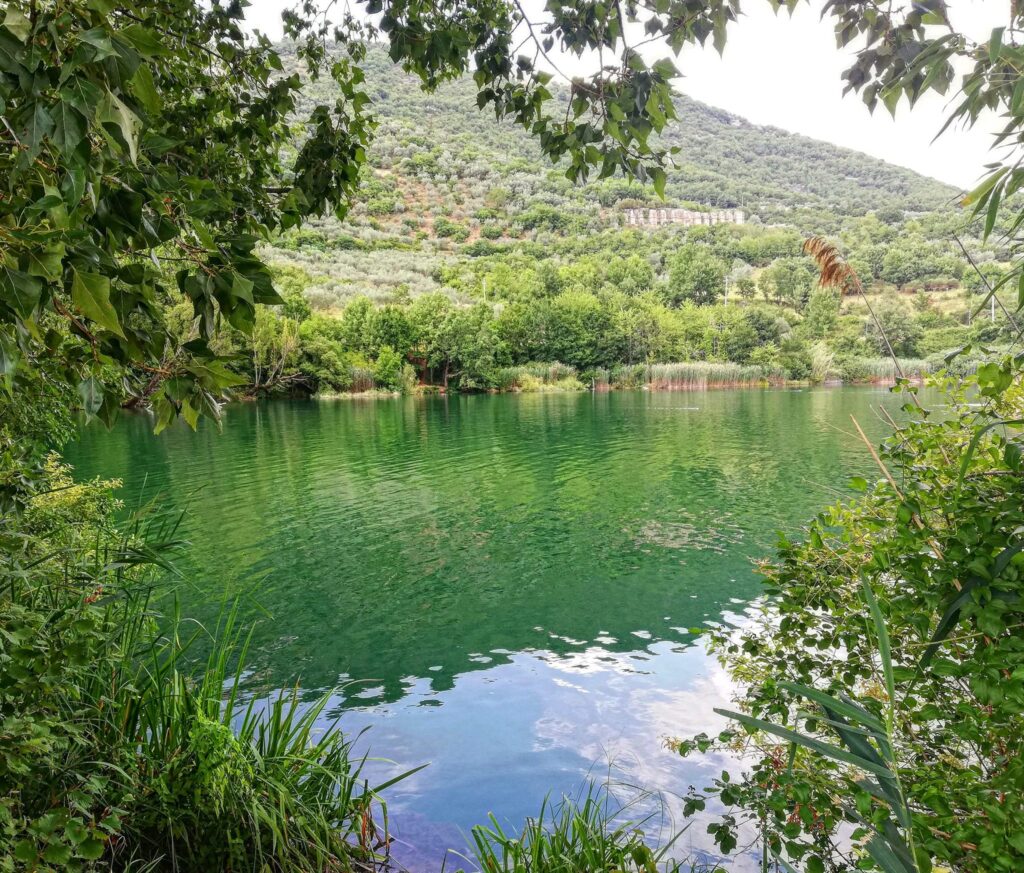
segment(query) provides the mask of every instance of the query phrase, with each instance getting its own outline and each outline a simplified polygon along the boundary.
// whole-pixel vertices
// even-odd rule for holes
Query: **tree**
[[[276,315],[267,307],[257,307],[254,327],[251,334],[252,381],[251,390],[254,394],[268,392],[280,387],[288,381],[286,367],[296,364],[299,345],[299,323],[291,318]]]
[[[344,308],[338,332],[338,338],[348,350],[366,353],[372,348],[373,342],[371,334],[371,327],[374,314],[373,302],[363,294],[351,299]]]
[[[883,257],[880,278],[896,286],[899,291],[907,284],[925,275],[918,254],[900,241],[889,247]]]
[[[669,305],[678,306],[685,301],[690,301],[699,305],[707,305],[715,302],[723,290],[727,267],[723,261],[712,254],[708,247],[697,245],[687,245],[669,259],[669,276],[665,296]]]
[[[911,357],[917,354],[917,344],[921,336],[922,332],[913,314],[898,298],[887,297],[873,306],[875,317],[865,321],[865,334],[881,356],[889,356],[890,350],[897,355]]]
[[[816,288],[811,294],[804,315],[804,320],[801,325],[806,336],[819,339],[825,338],[833,332],[838,322],[840,305],[839,295],[832,289]]]
[[[766,299],[772,299],[780,305],[784,303],[801,310],[808,299],[815,280],[815,274],[813,266],[807,258],[787,257],[777,259],[761,273],[758,279],[759,288]]]
[[[67,365],[67,377],[87,397],[86,412],[110,419],[125,396],[142,391],[152,375],[145,367],[161,367],[170,337],[163,321],[163,307],[175,288],[189,298],[199,325],[199,338],[173,359],[159,389],[148,396],[162,427],[179,412],[193,423],[200,414],[216,416],[220,392],[233,380],[208,346],[222,320],[241,330],[252,330],[258,303],[279,303],[270,274],[254,250],[261,235],[332,207],[342,216],[358,181],[358,159],[370,133],[363,100],[348,79],[350,64],[340,60],[336,73],[342,88],[335,108],[318,107],[310,121],[309,136],[286,171],[281,150],[290,144],[299,77],[280,77],[277,52],[265,38],[246,38],[239,26],[240,7],[206,9],[186,0],[140,4],[131,11],[83,1],[58,4],[10,3],[0,31],[0,103],[4,108],[0,173],[7,187],[0,208],[0,224],[25,229],[5,239],[0,285],[0,334],[9,382],[44,355],[60,357]],[[44,349],[37,326],[56,331]]]
[[[414,342],[414,331],[408,319],[404,307],[389,304],[372,310],[369,315],[365,329],[367,337],[366,350],[370,355],[377,355],[382,348],[388,347],[404,359]]]

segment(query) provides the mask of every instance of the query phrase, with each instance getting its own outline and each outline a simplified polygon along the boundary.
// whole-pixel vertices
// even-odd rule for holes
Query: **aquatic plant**
[[[644,828],[651,824],[656,814],[651,813],[632,821],[628,818],[632,804],[624,806],[616,801],[607,787],[590,785],[579,797],[564,797],[556,804],[546,798],[537,816],[526,821],[519,832],[509,832],[492,813],[488,825],[478,825],[472,829],[475,869],[484,873],[651,873],[680,873],[693,868],[669,857],[672,846],[679,834],[661,848],[652,848]]]
[[[586,386],[580,380],[574,367],[557,362],[547,363],[533,362],[511,367],[499,368],[492,377],[494,387],[502,391],[536,392],[548,390],[569,391],[583,390]]]
[[[743,365],[726,362],[708,362],[697,361],[649,365],[645,371],[646,383],[652,388],[661,390],[698,389],[719,386],[748,386],[783,380],[783,376],[780,372],[755,365]]]
[[[914,359],[881,357],[877,358],[848,358],[837,365],[841,378],[847,382],[868,382],[893,383],[902,378],[918,380],[945,366],[944,362],[939,362],[929,359]]]

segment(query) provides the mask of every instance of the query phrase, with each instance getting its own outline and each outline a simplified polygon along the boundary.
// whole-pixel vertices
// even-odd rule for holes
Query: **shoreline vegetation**
[[[847,379],[838,373],[822,379],[789,379],[782,373],[754,366],[692,362],[677,364],[641,365],[578,374],[574,367],[558,364],[525,365],[503,369],[496,376],[497,386],[471,391],[445,391],[442,385],[415,384],[404,390],[387,388],[363,387],[355,391],[320,391],[307,396],[317,400],[391,398],[406,396],[444,396],[448,394],[506,394],[607,392],[640,390],[658,392],[800,387],[833,387],[865,385],[894,386],[902,379],[913,385],[922,385],[927,377],[947,368],[945,362],[936,363],[920,359],[903,359],[899,361],[902,377],[891,360],[870,359],[855,362],[857,378]],[[977,365],[968,363],[957,368],[958,375],[970,375]],[[260,399],[259,395],[247,394],[240,398],[249,401]]]

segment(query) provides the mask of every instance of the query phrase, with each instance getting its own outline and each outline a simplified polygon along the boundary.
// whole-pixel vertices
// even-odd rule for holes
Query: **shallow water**
[[[158,495],[172,506],[190,506],[183,531],[193,545],[183,563],[189,583],[179,591],[186,615],[214,622],[225,597],[245,593],[248,613],[259,619],[246,684],[254,694],[300,682],[310,695],[335,688],[332,711],[352,733],[369,726],[358,747],[395,762],[370,765],[380,775],[431,764],[387,793],[398,859],[417,870],[439,870],[445,848],[464,848],[467,829],[491,813],[513,826],[538,810],[545,794],[573,793],[591,773],[656,790],[681,793],[729,764],[720,760],[684,761],[663,747],[664,738],[719,728],[712,708],[728,701],[729,683],[689,629],[741,609],[759,590],[750,559],[770,553],[778,530],[796,532],[817,510],[843,494],[850,475],[871,474],[870,457],[850,431],[852,413],[874,440],[886,432],[873,409],[883,405],[896,416],[903,400],[883,389],[847,389],[479,396],[449,398],[273,402],[230,406],[221,433],[204,424],[197,434],[177,425],[155,438],[147,415],[125,416],[111,432],[89,426],[66,454],[82,476],[122,477],[129,506]],[[679,844],[699,852],[713,848],[700,823]]]

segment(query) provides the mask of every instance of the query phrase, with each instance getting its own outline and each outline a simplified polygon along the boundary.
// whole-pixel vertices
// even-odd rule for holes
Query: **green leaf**
[[[161,41],[156,31],[137,22],[119,31],[118,35],[129,41],[139,54],[145,57],[153,57],[167,55],[168,51]]]
[[[61,152],[66,156],[72,153],[85,136],[86,130],[86,122],[83,116],[71,103],[64,99],[63,94],[62,98],[56,105],[54,109],[54,122],[53,141]]]
[[[43,288],[42,282],[24,272],[0,264],[0,288],[3,292],[7,304],[23,319],[31,319],[39,305]]]
[[[83,842],[88,836],[88,830],[80,820],[76,818],[72,818],[67,823],[65,827],[65,833],[72,844],[77,845]]]
[[[86,273],[75,270],[71,291],[73,303],[86,317],[123,338],[125,336],[116,311],[110,300],[110,281],[107,277],[97,274]]]
[[[14,858],[25,863],[30,863],[36,860],[38,852],[34,843],[26,839],[22,839],[15,845],[14,852]]]
[[[92,46],[96,51],[95,60],[101,60],[111,57],[117,57],[118,53],[111,42],[109,33],[103,27],[96,27],[78,34],[78,37],[82,42]]]
[[[9,383],[11,378],[16,372],[21,356],[17,343],[4,332],[0,330],[0,377],[3,377]]]
[[[17,38],[22,43],[26,42],[31,32],[31,20],[18,9],[11,6],[7,11],[2,25]]]
[[[236,272],[233,277],[232,282],[232,294],[250,304],[254,304],[253,295],[254,283],[246,278],[242,274]]]
[[[895,684],[894,680],[890,641],[884,619],[872,587],[868,579],[865,577],[861,579],[864,599],[869,608],[874,623],[881,662],[890,704],[895,704]]]
[[[142,63],[130,81],[133,92],[140,102],[150,113],[155,114],[161,110],[161,100],[156,88],[150,67]]]
[[[968,206],[977,203],[984,202],[984,199],[992,189],[1009,171],[1009,167],[1001,167],[992,173],[979,185],[962,199],[961,205]]]
[[[137,162],[138,132],[141,126],[139,118],[113,93],[106,90],[96,109],[96,121],[109,128],[113,128],[116,132],[121,143],[128,151],[133,164]]]
[[[808,686],[790,682],[781,682],[780,686],[799,696],[804,697],[817,703],[823,707],[845,716],[877,733],[884,732],[884,725],[872,714],[858,705],[851,702],[840,700],[819,690]]]
[[[100,383],[91,376],[79,382],[78,389],[78,394],[81,399],[86,416],[90,419],[98,413],[103,401],[103,392]]]
[[[998,27],[993,29],[989,43],[989,58],[990,62],[995,63],[999,57],[1001,52],[1005,27]]]
[[[102,90],[82,76],[73,76],[66,81],[60,92],[60,99],[74,107],[86,118],[91,117],[103,96]]]
[[[988,239],[995,224],[1002,195],[1002,186],[997,185],[993,189],[990,195],[982,237],[984,239]]]
[[[66,865],[71,859],[71,848],[61,843],[50,843],[43,852],[43,859],[50,863],[62,865]]]
[[[30,146],[37,149],[42,142],[43,138],[49,135],[54,129],[54,121],[49,111],[41,102],[37,102],[29,121],[24,130],[24,137]]]
[[[793,730],[747,715],[722,709],[714,708],[715,712],[727,718],[735,720],[750,728],[774,735],[833,759],[843,762],[885,778],[892,779],[892,773],[888,768],[862,758],[839,747],[821,741]]]
[[[874,834],[867,844],[868,853],[884,873],[917,873],[917,871],[903,863],[895,851],[880,834]]]
[[[106,846],[102,840],[95,838],[89,838],[81,843],[78,847],[78,854],[86,860],[95,861],[102,857]]]
[[[48,281],[57,281],[61,277],[63,270],[63,260],[65,253],[65,248],[62,243],[44,248],[33,248],[27,253],[28,270],[29,275],[40,277]]]
[[[660,198],[664,199],[664,195],[667,178],[665,171],[659,167],[655,167],[651,169],[651,176],[654,189]]]

